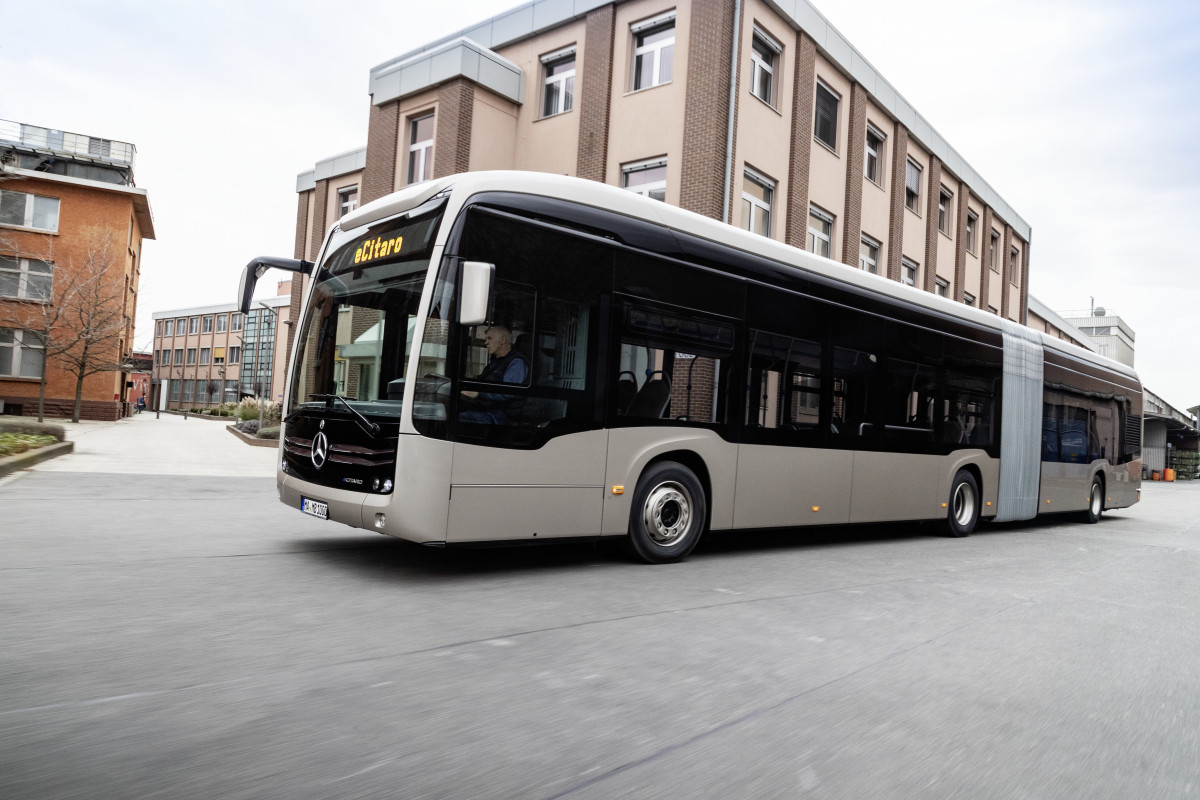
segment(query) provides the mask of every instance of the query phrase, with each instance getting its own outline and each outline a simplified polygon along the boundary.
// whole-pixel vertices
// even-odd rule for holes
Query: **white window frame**
[[[953,192],[941,185],[939,195],[939,232],[951,237],[953,224],[952,214]]]
[[[3,204],[5,197],[20,196],[24,198],[21,222],[0,222],[0,227],[15,227],[57,233],[59,225],[61,206],[61,199],[31,193],[8,190],[0,190],[0,204]],[[38,206],[41,205],[44,211],[47,205],[53,203],[53,223],[51,227],[41,227],[34,224]]]
[[[184,336],[185,334],[187,322],[187,318],[177,318],[175,326],[175,336]]]
[[[188,318],[188,335],[193,335],[199,332],[199,316],[193,316]]]
[[[228,350],[228,363],[231,365],[241,363],[241,346],[230,346]]]
[[[207,347],[201,347],[199,353],[199,364],[204,365],[210,364],[211,348]]]
[[[966,233],[967,238],[966,249],[968,253],[976,254],[975,241],[975,236],[978,220],[978,215],[968,209]]]
[[[622,165],[622,187],[637,194],[665,202],[667,181],[666,176],[667,159],[663,157]],[[661,181],[655,181],[629,186],[630,176],[651,170],[663,169],[663,177]]]
[[[676,41],[674,33],[668,38],[648,43],[642,43],[642,38],[669,28],[675,30],[675,11],[669,12],[631,25],[631,32],[633,36],[633,58],[631,76],[632,91],[639,91],[670,83],[671,79],[662,79],[662,68],[663,64],[662,51],[667,47],[674,47]],[[651,56],[650,63],[649,80],[639,85],[638,81],[637,60],[643,56]],[[670,72],[673,79],[673,52]]]
[[[541,57],[543,81],[540,112],[543,119],[573,110],[573,105],[576,52],[576,46],[572,45]],[[546,105],[551,98],[552,88],[557,90],[553,110],[547,111]],[[550,73],[554,69],[570,61],[571,68],[556,74]]]
[[[826,258],[832,258],[834,216],[818,206],[810,204],[810,210],[808,226],[808,251]],[[827,226],[827,230],[819,230],[813,227],[813,217]]]
[[[337,190],[339,209],[339,219],[345,216],[357,208],[358,196],[358,184],[342,187]]]
[[[53,296],[53,282],[55,270],[55,263],[34,259],[24,258],[16,256],[2,256],[4,260],[0,261],[0,272],[16,275],[16,295],[0,295],[4,297],[9,297],[43,303],[51,303]],[[41,276],[49,275],[50,281],[46,297],[31,295],[30,290],[30,274]],[[43,271],[31,272],[31,267],[34,263],[50,269],[48,273]]]
[[[814,94],[814,128],[813,135],[814,139],[835,153],[838,153],[838,129],[840,113],[841,95],[818,77]],[[832,143],[826,141],[820,137],[820,120],[818,112],[822,90],[833,99]]]
[[[919,269],[918,263],[906,257],[902,257],[902,261],[901,282],[905,285],[915,287]]]
[[[886,135],[872,124],[868,123],[864,145],[864,177],[882,188],[882,180],[884,165],[884,153],[883,146],[886,141]],[[873,149],[870,143],[871,135],[878,139],[878,145]],[[871,175],[872,157],[874,158],[874,175]]]
[[[860,242],[860,267],[866,272],[873,274],[878,274],[878,267],[879,253],[881,249],[881,243],[872,237],[862,234]],[[868,249],[868,253],[863,253],[862,249],[865,245]],[[872,248],[874,252],[873,258],[869,252]]]
[[[160,351],[160,365],[167,366],[171,364],[171,350],[167,348]]]
[[[778,41],[759,26],[755,24],[752,35],[751,60],[751,77],[750,90],[751,94],[774,108],[776,104],[776,64],[782,64],[782,46]]]
[[[183,348],[174,348],[174,359],[173,363],[178,366],[184,364],[184,357],[183,359],[184,352]]]
[[[10,372],[0,373],[1,377],[22,378],[41,378],[45,363],[44,347],[35,332],[17,328],[0,328],[0,330],[11,331],[13,339],[10,343],[0,341],[0,348],[11,350],[10,363]],[[41,351],[39,366],[37,370],[25,369],[23,353],[27,351]]]
[[[432,177],[432,151],[435,137],[419,141],[415,141],[418,125],[427,119],[434,120],[434,113],[429,113],[409,118],[409,155],[407,172],[408,176],[408,184],[419,183]]]
[[[1018,285],[1018,281],[1020,269],[1020,252],[1016,246],[1010,247],[1009,260],[1010,283],[1014,285]]]
[[[232,313],[231,330],[233,332],[238,332],[243,330],[244,319],[242,313]]]
[[[191,347],[187,348],[186,357],[186,365],[196,365],[197,348]]]
[[[920,188],[923,171],[923,167],[910,156],[907,159],[905,181],[905,204],[906,208],[920,216]],[[916,174],[916,185],[914,190],[910,179],[915,168]]]
[[[204,315],[202,321],[202,327],[201,332],[207,334],[212,333],[213,329],[213,315]]]
[[[747,166],[744,170],[744,181],[748,180],[764,189],[765,201],[753,196],[743,189],[742,200],[749,204],[748,230],[771,238],[772,210],[776,184],[774,180]],[[760,226],[755,222],[764,222]]]
[[[216,315],[216,333],[223,333],[227,331],[228,325],[228,314],[222,314]]]

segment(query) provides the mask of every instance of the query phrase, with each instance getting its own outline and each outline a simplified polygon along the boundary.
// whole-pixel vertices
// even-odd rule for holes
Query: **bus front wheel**
[[[650,467],[642,476],[637,485],[631,510],[627,545],[633,556],[647,563],[658,564],[681,560],[695,548],[706,525],[707,507],[704,489],[694,473],[683,465],[672,462],[663,462]]]
[[[1082,516],[1084,522],[1091,524],[1095,524],[1099,521],[1103,511],[1104,505],[1104,485],[1103,480],[1098,473],[1093,479],[1090,490],[1087,508]]]
[[[973,531],[979,519],[980,509],[978,485],[973,475],[968,470],[959,470],[953,480],[950,492],[945,528],[947,534],[952,537],[966,537]]]

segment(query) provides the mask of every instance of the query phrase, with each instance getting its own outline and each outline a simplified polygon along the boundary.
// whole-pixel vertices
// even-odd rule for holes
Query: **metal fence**
[[[88,157],[103,161],[134,166],[136,151],[134,144],[35,126],[8,120],[0,120],[0,141],[6,141],[32,148]]]

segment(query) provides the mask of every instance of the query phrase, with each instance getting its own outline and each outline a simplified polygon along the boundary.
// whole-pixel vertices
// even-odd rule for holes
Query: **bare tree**
[[[121,252],[115,232],[109,227],[86,229],[83,233],[85,250],[82,262],[69,264],[69,271],[75,276],[74,291],[63,303],[62,326],[65,331],[64,342],[70,341],[72,345],[55,354],[54,359],[76,378],[75,401],[72,422],[78,422],[81,416],[83,385],[86,378],[97,373],[121,370],[123,364],[122,339],[126,326],[123,304],[125,289],[122,281]]]

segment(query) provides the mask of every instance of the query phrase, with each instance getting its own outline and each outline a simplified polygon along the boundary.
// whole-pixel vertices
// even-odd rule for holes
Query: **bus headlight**
[[[281,460],[281,469],[286,475],[288,472],[288,464],[286,458]]]
[[[375,477],[372,481],[372,490],[377,492],[380,490],[381,482],[379,478]]]
[[[391,492],[393,488],[393,483],[391,479],[384,479],[382,486],[382,490],[384,493]]]

